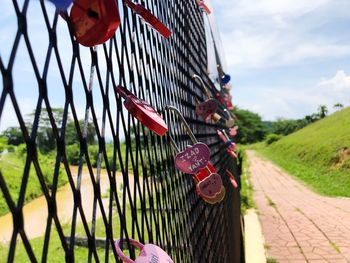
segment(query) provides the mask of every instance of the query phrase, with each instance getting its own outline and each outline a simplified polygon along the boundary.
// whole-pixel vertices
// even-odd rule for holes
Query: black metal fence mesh
[[[75,42],[71,28],[55,10],[52,4],[46,1],[0,1],[1,27],[7,27],[7,34],[0,39],[0,66],[2,78],[2,92],[0,102],[1,126],[5,126],[8,116],[15,121],[25,143],[20,183],[16,185],[11,184],[11,173],[6,173],[3,161],[0,170],[0,184],[2,196],[13,218],[7,226],[11,232],[9,240],[0,246],[0,262],[110,262],[119,261],[113,242],[119,238],[133,238],[142,242],[156,244],[166,250],[175,262],[243,262],[240,220],[239,190],[232,187],[226,174],[226,168],[238,176],[236,164],[226,152],[224,144],[218,138],[216,129],[224,127],[219,124],[206,123],[198,118],[195,112],[196,101],[207,98],[200,85],[191,78],[193,74],[201,75],[214,95],[217,91],[207,75],[207,57],[204,18],[195,1],[149,0],[139,2],[149,9],[173,31],[172,37],[166,40],[145,24],[126,7],[119,3],[121,24],[114,37],[103,45],[88,49]],[[175,115],[163,111],[167,105],[173,105],[182,112],[198,140],[207,144],[211,150],[211,162],[222,176],[226,190],[226,197],[220,204],[212,205],[206,204],[196,193],[191,177],[174,169],[174,151],[169,144],[169,135],[160,137],[151,132],[130,115],[123,106],[123,100],[115,91],[116,85],[122,85],[163,113],[171,134],[182,150],[191,142],[186,131]],[[33,226],[28,221],[30,216],[24,209],[28,194],[28,185],[33,181],[40,185],[40,195],[44,195],[44,208],[41,215],[45,223],[36,229],[44,236],[31,234]],[[49,166],[42,160],[45,155],[37,144],[44,128],[47,137],[52,138],[50,155],[54,161]],[[73,167],[71,147],[68,143],[72,129],[76,140],[73,145],[78,149]],[[59,185],[60,179],[69,182],[65,189],[68,200],[63,198]],[[133,257],[139,253],[125,246],[125,253]],[[32,114],[28,114],[28,104],[32,106]]]

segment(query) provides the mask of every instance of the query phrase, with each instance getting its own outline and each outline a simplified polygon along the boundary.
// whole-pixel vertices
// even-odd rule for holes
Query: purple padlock
[[[176,168],[187,174],[195,174],[201,169],[205,168],[207,165],[210,159],[210,151],[207,145],[203,143],[197,143],[191,146],[190,146],[183,151],[177,154],[175,158],[175,164]]]
[[[134,246],[139,249],[141,251],[138,257],[134,261],[127,257],[122,251],[120,247],[121,238],[115,242],[115,246],[117,253],[122,260],[127,263],[174,263],[172,259],[169,256],[164,250],[157,246],[152,244],[148,244],[144,245],[137,241],[132,239],[129,239],[130,244]]]

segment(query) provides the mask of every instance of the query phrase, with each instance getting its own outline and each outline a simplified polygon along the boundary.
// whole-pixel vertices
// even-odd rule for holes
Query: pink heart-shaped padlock
[[[134,261],[129,258],[124,254],[120,248],[120,240],[119,240],[115,242],[115,246],[117,253],[122,260],[127,263],[173,263],[173,261],[169,256],[164,250],[157,246],[152,244],[148,244],[144,245],[137,241],[132,239],[129,239],[131,245],[132,245],[140,249],[141,251],[138,257]]]
[[[211,115],[215,113],[217,113],[216,112],[218,108],[218,104],[216,100],[214,99],[210,99],[196,105],[196,113],[205,120]]]
[[[206,198],[210,198],[214,197],[220,192],[223,185],[221,177],[217,173],[213,173],[209,176],[207,177],[203,180],[198,183],[196,187],[197,187],[198,191],[201,196]]]
[[[175,158],[175,164],[176,168],[187,174],[195,174],[201,169],[202,169],[207,166],[208,163],[210,158],[210,151],[207,145],[203,143],[197,143],[187,148],[183,151],[177,154]]]

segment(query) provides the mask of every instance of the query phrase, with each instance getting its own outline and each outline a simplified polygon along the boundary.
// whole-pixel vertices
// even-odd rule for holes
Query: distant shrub
[[[269,145],[279,140],[283,137],[282,135],[274,134],[271,134],[267,135],[267,136],[265,140],[266,144]]]
[[[79,164],[79,160],[80,148],[79,144],[74,144],[66,146],[66,151],[67,159],[70,165],[77,165]]]
[[[27,151],[27,147],[26,144],[23,143],[23,144],[18,145],[16,151],[18,157],[24,159],[26,158]]]

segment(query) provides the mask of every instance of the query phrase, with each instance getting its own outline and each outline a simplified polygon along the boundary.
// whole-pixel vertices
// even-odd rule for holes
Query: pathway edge
[[[257,213],[255,209],[248,209],[246,215],[244,215],[245,235],[245,263],[265,263],[267,262],[265,250],[264,245],[265,244],[259,219]]]

